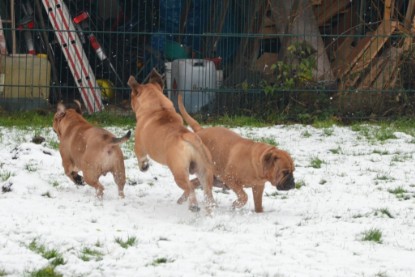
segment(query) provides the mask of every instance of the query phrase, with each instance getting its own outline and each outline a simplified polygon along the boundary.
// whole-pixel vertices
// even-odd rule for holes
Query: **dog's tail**
[[[203,129],[196,120],[191,117],[187,112],[184,106],[183,102],[183,98],[182,93],[179,93],[178,98],[178,104],[179,110],[183,118],[190,127],[196,132],[202,129]]]
[[[131,133],[130,129],[123,137],[117,138],[116,137],[112,138],[112,139],[111,143],[114,144],[118,144],[122,143],[126,141],[130,138],[131,134]]]

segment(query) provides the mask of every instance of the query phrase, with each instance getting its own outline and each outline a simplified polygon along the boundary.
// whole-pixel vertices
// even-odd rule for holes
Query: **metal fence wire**
[[[54,107],[57,102],[80,99],[89,113],[105,110],[128,112],[130,92],[126,82],[131,74],[140,82],[145,82],[152,69],[156,68],[165,78],[165,94],[176,104],[178,91],[183,91],[186,109],[191,113],[205,115],[237,115],[260,116],[266,118],[284,116],[304,117],[325,114],[356,118],[414,115],[414,84],[412,76],[415,60],[413,37],[415,30],[415,0],[169,0],[0,0],[0,110],[24,110]]]

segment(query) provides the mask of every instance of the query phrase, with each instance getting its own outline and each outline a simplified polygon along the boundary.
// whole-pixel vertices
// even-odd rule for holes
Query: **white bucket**
[[[179,59],[173,61],[171,67],[171,79],[172,89],[176,92],[183,92],[183,98],[186,109],[189,113],[197,113],[199,110],[213,101],[215,92],[207,90],[217,89],[217,76],[215,64],[211,61],[200,59]],[[177,107],[177,93],[173,93],[170,97]]]

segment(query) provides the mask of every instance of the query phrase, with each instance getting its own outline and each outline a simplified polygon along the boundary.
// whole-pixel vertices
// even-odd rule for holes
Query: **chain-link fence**
[[[186,108],[192,113],[207,115],[253,115],[268,118],[283,116],[303,117],[327,114],[336,116],[360,118],[414,114],[414,88],[413,77],[414,57],[413,45],[415,1],[411,0],[199,0],[0,0],[0,110],[19,110],[54,107],[57,101],[70,101],[80,98],[90,113],[105,109],[117,112],[128,112],[130,91],[126,83],[131,74],[144,83],[151,69],[155,68],[166,77],[165,93],[175,103],[178,91],[183,91]]]

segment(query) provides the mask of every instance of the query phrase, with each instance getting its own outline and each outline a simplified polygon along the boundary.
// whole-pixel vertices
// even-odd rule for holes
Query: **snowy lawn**
[[[415,138],[405,133],[392,132],[372,126],[316,128],[299,125],[259,128],[234,128],[242,136],[277,144],[280,148],[290,152],[296,165],[295,177],[297,189],[282,192],[267,184],[263,202],[264,214],[255,214],[251,190],[247,191],[249,196],[248,204],[240,210],[232,210],[231,205],[235,197],[233,192],[215,188],[214,197],[219,205],[210,217],[203,208],[199,213],[191,213],[186,205],[177,205],[176,201],[182,193],[175,183],[167,167],[152,162],[149,170],[145,173],[139,172],[133,149],[133,139],[122,145],[125,158],[127,181],[124,199],[119,199],[111,174],[100,178],[106,189],[102,203],[95,196],[95,192],[90,186],[76,187],[64,174],[57,146],[57,138],[51,129],[20,129],[0,127],[0,259],[0,276],[243,276],[415,276]],[[30,142],[36,134],[45,137],[46,141],[39,145]],[[123,135],[127,128],[107,127],[117,135]],[[202,208],[203,192],[198,190],[197,195]]]

